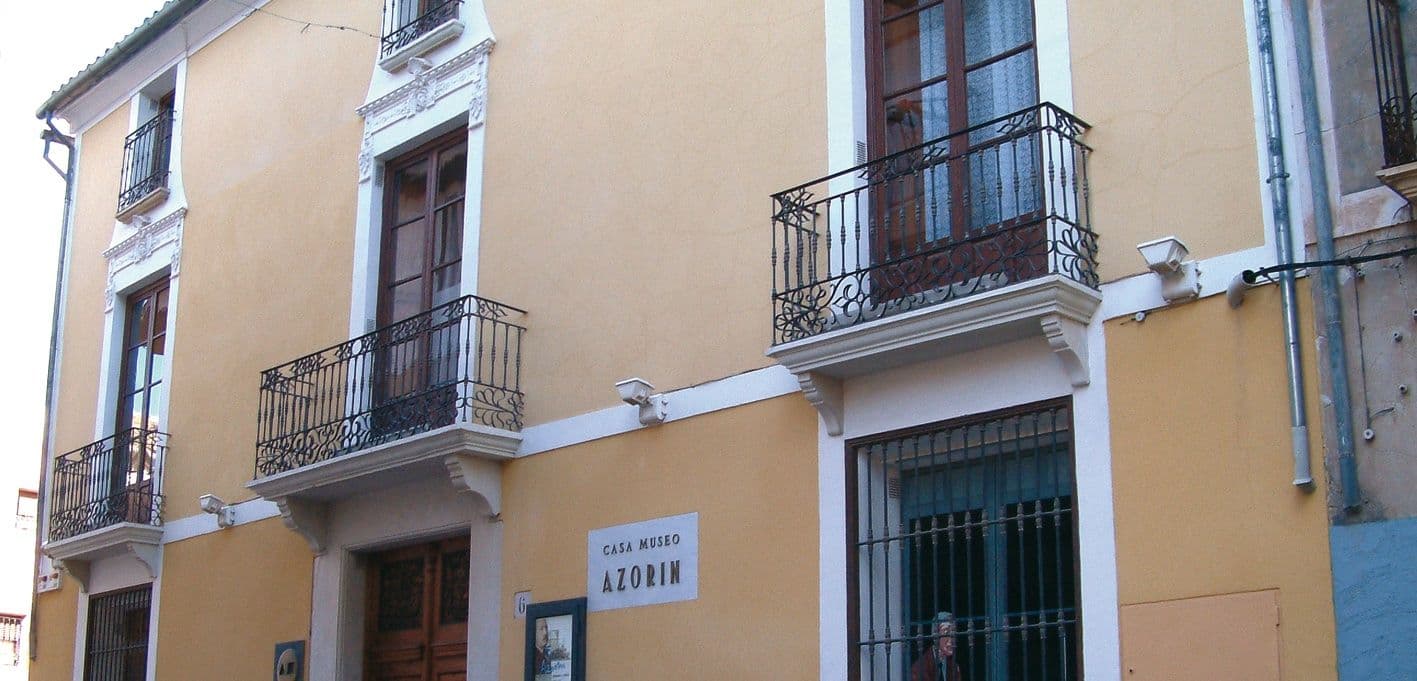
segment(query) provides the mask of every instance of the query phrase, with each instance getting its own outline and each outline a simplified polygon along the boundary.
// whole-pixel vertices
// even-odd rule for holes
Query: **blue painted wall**
[[[1417,679],[1417,517],[1331,527],[1331,542],[1340,681],[1391,681],[1401,679]]]

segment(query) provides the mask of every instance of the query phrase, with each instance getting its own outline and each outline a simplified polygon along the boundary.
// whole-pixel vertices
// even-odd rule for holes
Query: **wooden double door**
[[[368,681],[466,681],[469,568],[469,539],[462,537],[393,550],[372,555],[368,565],[364,678]]]

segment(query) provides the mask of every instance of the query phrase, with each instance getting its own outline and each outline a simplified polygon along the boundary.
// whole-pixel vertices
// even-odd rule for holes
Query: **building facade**
[[[1308,200],[1295,20],[1287,5],[1043,0],[791,0],[779,3],[514,3],[504,0],[172,1],[44,102],[39,116],[67,122],[73,163],[42,517],[44,583],[36,598],[30,679],[745,679],[1338,679],[1343,639],[1338,517],[1330,500],[1328,393],[1315,277],[1282,272],[1233,285],[1239,273],[1301,258],[1317,204]],[[1405,200],[1375,180],[1360,187],[1385,207]]]

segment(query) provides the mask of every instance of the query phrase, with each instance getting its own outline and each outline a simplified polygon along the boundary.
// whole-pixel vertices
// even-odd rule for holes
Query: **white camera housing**
[[[205,494],[198,497],[199,509],[206,513],[216,515],[218,527],[229,527],[235,525],[235,508],[212,494]]]
[[[667,416],[667,400],[663,394],[653,394],[654,386],[644,379],[636,377],[621,381],[616,383],[616,389],[621,400],[627,404],[639,408],[638,420],[643,425],[655,425],[663,422]]]
[[[1189,252],[1185,244],[1176,236],[1169,236],[1138,244],[1137,248],[1150,269],[1162,278],[1162,296],[1168,303],[1181,302],[1198,297],[1200,289],[1199,271],[1195,262],[1186,262]]]

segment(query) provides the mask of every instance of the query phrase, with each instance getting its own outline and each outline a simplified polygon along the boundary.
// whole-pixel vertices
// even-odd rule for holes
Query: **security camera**
[[[654,389],[653,385],[643,379],[636,377],[616,383],[616,388],[621,400],[630,405],[637,406],[642,406],[648,403]]]
[[[616,383],[616,388],[621,400],[627,404],[639,408],[638,420],[643,425],[654,425],[663,422],[667,415],[667,398],[661,394],[652,394],[654,389],[653,385],[643,379],[636,377]]]
[[[216,515],[219,527],[229,527],[235,524],[235,508],[227,504],[218,497],[212,494],[204,494],[199,497],[198,501],[200,509],[205,513]]]
[[[1189,253],[1188,249],[1184,243],[1174,236],[1170,236],[1138,244],[1137,248],[1151,270],[1163,275],[1175,273],[1179,270]]]
[[[212,494],[205,494],[199,497],[199,507],[203,512],[211,514],[218,513],[227,506],[224,501]]]

